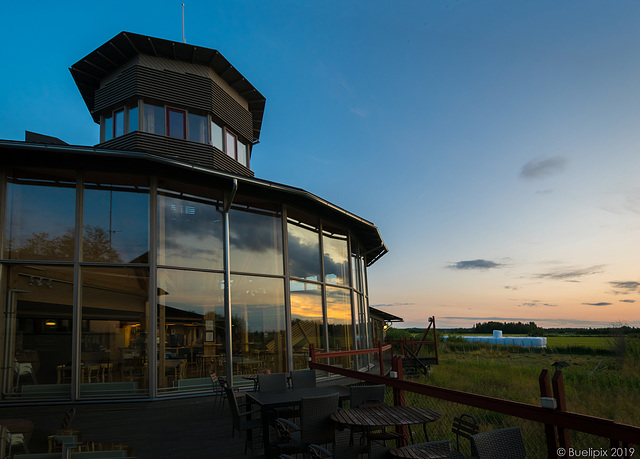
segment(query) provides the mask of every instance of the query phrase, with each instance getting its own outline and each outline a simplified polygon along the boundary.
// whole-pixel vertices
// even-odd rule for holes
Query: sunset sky
[[[640,327],[639,265],[640,197],[640,3],[636,0],[497,1],[482,0],[314,1],[205,0],[184,2],[186,42],[219,50],[268,100],[259,144],[254,148],[251,166],[257,177],[303,188],[376,224],[390,251],[369,269],[370,305],[405,318],[404,326],[423,326],[434,315],[439,327],[466,326],[485,320],[533,320],[541,326],[608,326],[619,321]],[[25,130],[56,136],[73,145],[96,145],[99,134],[67,68],[123,30],[181,42],[181,1],[39,2],[3,2],[2,54],[3,70],[0,75],[0,139],[23,140]]]

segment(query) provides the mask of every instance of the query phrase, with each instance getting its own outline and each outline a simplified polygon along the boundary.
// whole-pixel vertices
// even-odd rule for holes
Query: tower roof
[[[212,49],[123,31],[89,54],[71,66],[70,71],[80,91],[83,98],[95,121],[99,123],[99,116],[93,111],[95,91],[100,88],[101,80],[125,64],[135,56],[143,54],[208,66],[228,84],[242,97],[247,100],[249,109],[252,115],[254,139],[259,138],[266,101],[265,97],[234,67],[227,60],[219,51]]]

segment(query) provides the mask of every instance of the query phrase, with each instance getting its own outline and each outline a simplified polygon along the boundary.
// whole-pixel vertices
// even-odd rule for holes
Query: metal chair
[[[458,417],[454,417],[451,431],[456,434],[456,450],[460,453],[460,437],[466,438],[470,441],[472,436],[479,432],[479,425],[477,420],[471,415],[465,413]]]
[[[32,364],[27,362],[26,363],[22,363],[15,361],[14,367],[14,371],[16,375],[15,388],[17,390],[19,386],[20,379],[22,376],[26,376],[30,375],[34,384],[37,384],[37,380],[33,368]]]
[[[297,389],[299,388],[316,387],[316,370],[306,369],[308,370],[299,370],[291,372],[291,380],[292,388]]]
[[[480,459],[522,459],[526,458],[526,452],[520,427],[498,429],[480,433],[471,436],[472,455],[476,456]]]
[[[229,404],[232,416],[232,437],[233,439],[236,429],[240,434],[243,432],[247,432],[247,437],[245,441],[245,455],[247,452],[247,447],[250,445],[253,451],[252,436],[252,430],[262,428],[262,420],[259,418],[243,419],[260,413],[260,410],[256,410],[245,412],[240,412],[238,401],[238,399],[232,389],[233,388],[227,386],[225,390]]]
[[[305,453],[312,444],[316,445],[329,444],[335,449],[335,426],[329,415],[338,410],[339,397],[337,393],[324,396],[301,398],[300,425],[296,425],[287,419],[279,418],[276,422],[281,443],[277,446],[283,454],[296,453]]]
[[[350,391],[350,396],[349,400],[350,404],[350,408],[357,408],[364,404],[370,403],[383,404],[384,402],[385,385],[353,385],[349,387]],[[354,432],[361,432],[365,434],[370,431],[367,429],[355,427],[351,427],[351,431],[349,444],[352,445],[354,441]],[[361,442],[365,438],[364,434],[361,438]]]

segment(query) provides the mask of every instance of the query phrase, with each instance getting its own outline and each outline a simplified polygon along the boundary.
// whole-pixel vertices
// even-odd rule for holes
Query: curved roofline
[[[93,111],[95,91],[100,88],[100,81],[108,75],[122,66],[135,56],[143,54],[166,58],[206,66],[210,68],[246,100],[253,119],[253,129],[254,139],[259,139],[263,116],[266,103],[266,99],[218,50],[123,31],[74,64],[69,69],[94,120],[98,122]]]
[[[115,150],[94,147],[30,143],[18,141],[0,140],[0,150],[15,149],[36,150],[44,152],[75,154],[81,154],[106,157],[116,157],[124,159],[135,159],[149,161],[159,164],[204,174],[229,181],[237,180],[241,190],[246,187],[254,187],[262,189],[261,194],[276,196],[281,195],[294,197],[303,203],[319,206],[339,220],[345,221],[351,226],[355,226],[358,232],[366,236],[366,249],[365,258],[369,267],[388,251],[377,227],[372,223],[318,196],[303,189],[266,180],[237,175],[193,164],[142,152]]]

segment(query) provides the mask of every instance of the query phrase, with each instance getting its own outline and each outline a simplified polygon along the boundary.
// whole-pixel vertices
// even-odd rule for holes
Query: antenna
[[[181,4],[182,8],[182,39],[183,43],[186,43],[185,35],[184,18],[184,3]]]

